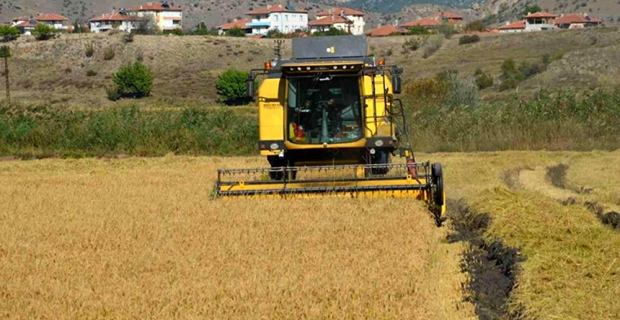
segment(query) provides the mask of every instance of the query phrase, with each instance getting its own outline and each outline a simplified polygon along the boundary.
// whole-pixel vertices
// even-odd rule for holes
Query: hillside
[[[214,85],[218,73],[230,67],[246,70],[258,67],[265,61],[273,57],[273,41],[268,39],[247,39],[223,37],[176,36],[136,36],[134,42],[124,43],[120,35],[86,34],[82,35],[64,35],[54,41],[38,42],[28,37],[22,37],[13,44],[15,57],[10,60],[12,96],[24,102],[43,101],[57,103],[67,103],[79,106],[97,106],[109,104],[106,98],[105,87],[111,83],[111,75],[123,63],[141,60],[154,70],[155,82],[153,94],[155,100],[203,103],[217,98]],[[413,51],[406,49],[406,42],[412,37],[369,38],[369,53],[385,57],[405,68],[405,78],[433,77],[437,73],[448,68],[453,68],[466,75],[471,75],[478,67],[490,73],[498,80],[501,73],[500,66],[505,59],[514,59],[518,64],[523,61],[540,62],[543,54],[558,55],[561,59],[554,61],[546,71],[522,83],[519,90],[536,90],[541,87],[586,89],[591,87],[620,84],[617,70],[619,34],[617,27],[596,29],[508,35],[493,34],[483,36],[479,43],[459,46],[457,36],[445,41],[440,49],[427,59],[423,58],[424,48]],[[105,61],[103,52],[111,47],[116,53],[113,59]],[[93,57],[86,57],[86,46],[92,43],[95,49]],[[494,89],[487,89],[482,92],[487,98],[500,94]],[[286,40],[284,56],[290,55],[290,40]],[[4,87],[4,81],[0,80],[0,87]]]
[[[548,11],[556,14],[580,12],[581,13],[587,13],[598,18],[602,18],[606,23],[611,24],[620,22],[620,5],[617,1],[607,0],[587,1],[589,0],[575,0],[571,1],[565,0],[531,0],[527,1],[515,0],[489,0],[485,9],[488,15],[497,15],[499,22],[520,19],[525,11],[526,6],[536,4],[540,6],[544,11]]]

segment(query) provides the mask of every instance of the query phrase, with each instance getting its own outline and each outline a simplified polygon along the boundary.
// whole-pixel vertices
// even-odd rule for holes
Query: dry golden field
[[[472,243],[447,241],[454,232],[452,219],[439,229],[421,203],[398,199],[213,200],[209,198],[217,168],[231,168],[265,166],[259,157],[227,158],[166,156],[161,158],[149,158],[11,161],[0,163],[0,317],[12,319],[168,319],[361,319],[497,319],[480,315],[493,313],[474,303],[486,297],[467,291],[466,284],[476,280],[461,269],[464,254],[473,248]],[[620,232],[605,224],[583,205],[587,200],[614,206],[620,197],[620,152],[496,152],[463,154],[454,153],[418,155],[419,160],[442,161],[450,199],[465,199],[474,211],[488,214],[491,220],[481,237],[488,243],[498,239],[519,253],[514,288],[503,308],[526,319],[620,319],[620,282]],[[554,185],[548,175],[549,167],[566,164],[565,188]]]
[[[0,318],[25,319],[313,319],[474,319],[473,306],[463,301],[462,283],[467,278],[459,270],[459,261],[464,245],[445,242],[447,229],[436,228],[430,215],[421,204],[408,200],[359,200],[344,199],[220,201],[208,199],[217,167],[242,167],[263,165],[258,158],[225,159],[221,158],[166,157],[153,159],[0,161],[0,262]]]

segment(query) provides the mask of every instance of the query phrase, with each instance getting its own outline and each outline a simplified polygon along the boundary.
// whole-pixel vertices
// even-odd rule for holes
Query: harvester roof
[[[298,62],[310,60],[317,61],[328,61],[349,60],[353,59],[362,60],[367,56],[367,40],[365,35],[357,36],[347,35],[345,36],[311,37],[301,38],[294,38],[292,41],[292,60]]]

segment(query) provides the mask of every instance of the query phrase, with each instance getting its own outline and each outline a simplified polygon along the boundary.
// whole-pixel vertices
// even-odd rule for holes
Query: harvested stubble
[[[158,159],[88,160],[50,160],[0,163],[0,255],[0,316],[15,319],[51,318],[56,319],[104,318],[265,319],[367,318],[372,319],[472,319],[473,307],[462,302],[460,283],[464,280],[458,268],[460,246],[444,242],[446,229],[436,229],[429,214],[413,200],[366,200],[340,199],[220,201],[207,198],[217,167],[259,166],[255,159],[231,159],[166,157]]]

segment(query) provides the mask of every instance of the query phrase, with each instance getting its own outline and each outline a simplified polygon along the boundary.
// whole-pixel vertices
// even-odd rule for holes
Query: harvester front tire
[[[432,165],[431,172],[432,180],[436,186],[435,191],[433,196],[434,200],[436,206],[440,207],[444,205],[444,189],[443,178],[442,165],[439,163],[435,163]]]

